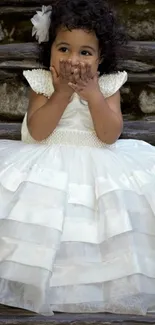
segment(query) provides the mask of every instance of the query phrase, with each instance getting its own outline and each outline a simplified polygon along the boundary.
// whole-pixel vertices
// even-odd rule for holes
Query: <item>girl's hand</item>
[[[79,68],[74,70],[74,78],[75,82],[69,82],[69,86],[84,100],[89,101],[93,95],[100,92],[98,81],[98,79],[99,73],[97,72],[93,77],[91,70],[91,65],[89,64],[80,63]]]
[[[73,76],[74,78],[72,70],[74,70],[73,69],[71,60],[63,61],[65,60],[60,60],[59,65],[59,76],[55,69],[56,68],[52,67],[50,69],[52,73],[53,82],[54,88],[56,92],[60,92],[64,94],[64,96],[66,96],[70,98],[73,94],[74,93],[74,89],[69,86],[69,82],[73,82],[74,81]]]

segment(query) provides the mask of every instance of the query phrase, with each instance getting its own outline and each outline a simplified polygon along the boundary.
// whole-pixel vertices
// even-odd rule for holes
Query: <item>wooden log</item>
[[[0,61],[0,81],[4,81],[8,79],[13,79],[18,76],[22,75],[22,71],[25,70],[30,69],[36,69],[43,68],[39,63],[31,61],[24,62],[20,61],[7,61],[9,62],[1,63]],[[131,83],[139,83],[137,84],[146,83],[154,83],[155,81],[155,73],[128,73],[128,82]]]
[[[120,60],[118,64],[118,70],[125,70],[129,72],[137,73],[141,73],[146,72],[144,73],[155,71],[155,65],[153,65],[145,64],[145,63],[132,60]],[[29,60],[16,60],[0,61],[0,69],[14,70],[27,69],[43,68],[43,66],[33,59]],[[1,75],[0,77],[1,79]]]
[[[134,73],[136,74],[132,73],[134,74],[129,73],[128,77],[128,81],[132,83],[150,83],[155,82],[155,73]]]
[[[33,69],[42,68],[42,65],[37,62],[38,61],[31,59],[33,60],[23,60],[19,61],[21,60],[11,61],[13,60],[7,61],[3,61],[1,62],[0,60],[0,67],[1,71],[2,69],[6,69],[10,71],[13,70],[18,70],[16,71],[23,69],[21,70],[26,69]]]
[[[8,44],[0,45],[0,60],[15,60],[32,59],[38,59],[38,44],[36,43],[18,43],[16,44]]]
[[[123,139],[130,139],[143,140],[153,145],[155,145],[155,116],[149,116],[149,117],[138,120],[126,120],[126,118],[125,117],[124,125],[124,129],[123,133],[121,137]],[[1,122],[0,125],[0,139],[12,139],[19,140],[20,138],[20,130],[21,124],[19,123],[5,123]]]
[[[26,6],[28,4],[35,5],[50,4],[55,0],[1,0],[0,5],[1,6],[5,6],[15,4],[25,5]],[[133,0],[110,0],[111,3],[115,4],[119,3],[117,4],[124,4],[124,3],[128,5],[128,4],[133,3]],[[151,4],[152,2],[152,0],[147,0],[147,4],[146,1],[143,1],[144,3],[144,5]],[[141,3],[141,5],[143,5],[142,1]]]
[[[31,16],[36,10],[40,10],[42,4],[50,4],[56,0],[50,1],[47,0],[43,1],[29,1],[25,2],[21,1],[7,1],[7,6],[4,1],[1,1],[0,10],[0,15],[5,15],[12,14],[10,15],[18,14],[22,15]],[[140,6],[135,3],[136,4],[129,2],[128,6],[128,10],[126,10],[126,2],[120,1],[120,3],[111,0],[114,4],[116,8],[115,8],[121,16],[122,18],[126,18],[126,14],[131,23],[134,19],[140,15],[140,20],[146,19],[146,14],[144,8],[147,9],[147,20],[149,21],[153,16],[153,10],[155,10],[155,8],[152,4],[146,3],[148,4],[144,6]],[[14,6],[14,3],[18,5]]]
[[[54,1],[50,0],[1,0],[0,5],[1,6],[6,6],[15,4],[20,5],[26,6],[29,5],[48,5],[52,3]]]
[[[1,306],[0,309],[0,325],[4,325],[8,324],[13,325],[46,325],[44,324],[51,325],[108,325],[124,325],[129,324],[133,325],[137,324],[138,325],[155,324],[155,315],[139,316],[130,315],[108,314],[101,313],[93,314],[72,314],[56,313],[52,316],[47,316],[37,315],[31,312],[18,309],[9,307]]]
[[[120,53],[120,58],[130,59],[140,61],[151,64],[154,64],[155,62],[155,42],[147,41],[130,41],[127,45],[122,47]]]
[[[155,41],[150,42],[146,42],[134,41],[135,42],[130,42],[125,46],[122,47],[122,51],[120,53],[120,59],[139,61],[153,65],[155,65]],[[14,44],[6,44],[0,45],[0,60],[13,60],[32,59],[37,59],[38,57],[38,44],[36,43],[18,43]]]
[[[3,20],[4,19],[4,15],[9,15],[10,18],[10,15],[14,15],[15,13],[16,17],[18,15],[22,15],[23,17],[26,16],[30,17],[35,14],[36,10],[40,10],[40,7],[19,7],[13,6],[10,6],[6,7],[0,7],[0,16],[3,16]]]
[[[147,142],[153,145],[155,145],[155,116],[150,116],[147,118],[145,118],[141,120],[126,121],[125,119],[124,124],[124,128],[123,133],[121,137],[123,139],[131,139],[142,140]]]
[[[146,72],[155,71],[155,63],[154,65],[148,64],[144,62],[141,62],[130,59],[131,60],[119,60],[118,63],[118,69],[123,70],[124,70],[137,73],[142,72]]]
[[[21,124],[19,123],[6,123],[0,122],[0,139],[5,139],[16,140],[20,140],[21,136],[20,132],[21,128]]]

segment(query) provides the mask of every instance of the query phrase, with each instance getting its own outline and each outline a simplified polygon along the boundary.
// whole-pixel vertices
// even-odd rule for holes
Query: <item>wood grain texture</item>
[[[13,60],[3,61],[1,62],[0,60],[0,69],[15,70],[32,69],[42,68],[42,65],[37,62],[36,61],[32,59],[33,60]]]
[[[138,61],[130,60],[123,60],[123,63],[122,61],[118,62],[118,70],[123,71],[121,70],[125,70],[136,75],[137,75],[137,79],[141,81],[141,79],[148,79],[154,78],[155,70],[155,65],[151,65],[143,63]],[[15,59],[17,60],[6,60],[0,61],[0,69],[14,70],[42,68],[44,67],[38,62],[34,59],[29,59],[19,60]],[[1,79],[1,75],[0,77]]]
[[[13,60],[34,59],[38,59],[38,44],[36,43],[14,43],[12,44],[8,44],[0,45],[0,60]]]
[[[5,139],[16,140],[20,140],[21,137],[20,132],[21,128],[21,124],[19,123],[8,123],[0,122],[0,139]]]
[[[0,2],[0,6],[6,6],[10,5],[9,6],[14,4],[19,5],[27,6],[28,5],[39,5],[39,6],[43,4],[46,5],[47,3],[47,5],[52,3],[54,1],[50,0],[1,0]]]
[[[122,66],[121,60],[120,62],[120,66],[118,66],[122,71],[122,68],[128,71],[129,73],[128,77],[128,81],[132,83],[150,83],[155,82],[155,42],[131,42],[131,44],[124,48],[124,55],[125,59]],[[13,73],[12,78],[14,78],[14,73],[20,70],[27,69],[43,68],[41,64],[38,61],[38,45],[35,43],[20,43],[18,44],[10,44],[0,45],[0,80],[11,79],[11,69]],[[140,60],[145,61],[146,55],[148,60],[148,61],[153,60],[152,65],[146,63],[140,62]],[[151,47],[154,54],[153,55],[149,49]],[[136,69],[136,62],[137,64],[137,72]],[[139,44],[139,47],[136,45]],[[137,59],[138,61],[134,61]]]
[[[122,315],[97,313],[98,314],[71,314],[57,313],[52,316],[44,316],[32,313],[31,312],[18,309],[9,307],[1,306],[0,307],[0,324],[2,325],[6,324],[15,325],[42,325],[46,324],[55,325],[62,325],[60,324],[67,325],[107,325],[114,324],[112,325],[119,324],[124,325],[131,324],[133,325],[138,324],[142,325],[151,324],[155,324],[155,315],[143,316]]]
[[[128,81],[132,83],[150,83],[155,82],[155,73],[129,73],[128,76]]]
[[[6,80],[9,79],[15,79],[13,78],[22,76],[23,69],[24,70],[38,69],[43,68],[39,63],[32,61],[23,62],[23,61],[8,61],[1,63],[0,64],[0,81]],[[155,81],[155,73],[130,73],[129,71],[128,76],[128,82],[133,83],[140,83],[138,84],[145,83],[154,83]]]
[[[28,16],[26,17],[30,17],[36,13],[36,10],[40,10],[40,6],[36,7],[32,7],[28,6],[29,7],[17,6],[19,7],[15,6],[0,6],[0,16],[3,16],[3,20],[4,19],[4,15],[10,15],[8,16],[16,14],[16,16],[18,15],[22,15],[23,17]]]
[[[153,145],[155,145],[155,116],[149,116],[148,118],[144,118],[141,120],[133,120],[129,121],[125,120],[124,123],[124,129],[123,133],[121,137],[123,139],[131,139],[142,140],[147,142]]]
[[[50,4],[56,0],[1,0],[0,2],[0,6],[5,6],[15,4],[20,5],[22,4],[23,6],[30,5],[35,5]],[[119,3],[117,4],[132,4],[135,2],[132,0],[110,0],[111,3],[115,4]],[[147,3],[146,2],[145,0],[146,5],[147,4],[153,4],[151,3],[153,2],[154,4],[154,0],[147,0]]]
[[[126,59],[135,60],[143,62],[150,64],[155,64],[155,41],[146,42],[144,41],[132,41],[127,44],[127,45],[122,47],[122,49],[120,53],[120,59]],[[37,59],[38,57],[38,47],[37,43],[13,43],[9,44],[6,44],[0,45],[0,60],[14,60],[33,59]]]
[[[125,47],[124,45],[122,49],[121,47],[120,58],[122,58],[136,60],[151,64],[153,64],[155,61],[155,42],[153,41],[130,41]]]

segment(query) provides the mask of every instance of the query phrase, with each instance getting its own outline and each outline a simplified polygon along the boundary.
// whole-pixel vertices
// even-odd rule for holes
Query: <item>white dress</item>
[[[119,140],[111,146],[103,144],[95,134],[91,117],[87,103],[80,100],[78,96],[74,95],[73,99],[66,109],[55,131],[44,141],[40,144],[33,140],[28,131],[25,117],[22,127],[22,141],[0,140],[0,303],[8,305],[27,309],[45,314],[51,314],[55,311],[72,312],[102,312],[144,314],[153,310],[155,306],[155,148],[143,141],[129,140]],[[23,72],[33,90],[50,98],[53,91],[51,75],[49,71],[41,70]],[[105,97],[111,96],[120,88],[127,78],[126,72],[121,72],[114,75],[102,76],[99,81],[101,89]]]

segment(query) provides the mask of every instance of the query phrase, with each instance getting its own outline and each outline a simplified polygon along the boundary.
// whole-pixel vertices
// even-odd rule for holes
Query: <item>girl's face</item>
[[[55,40],[52,46],[51,51],[51,60],[50,65],[55,67],[56,70],[59,75],[59,63],[60,59],[68,60],[72,60],[73,66],[75,63],[75,65],[81,62],[90,64],[92,68],[92,74],[95,74],[97,72],[99,63],[99,43],[95,33],[91,32],[88,32],[81,29],[74,29],[70,31],[68,29],[60,28],[58,32]]]

